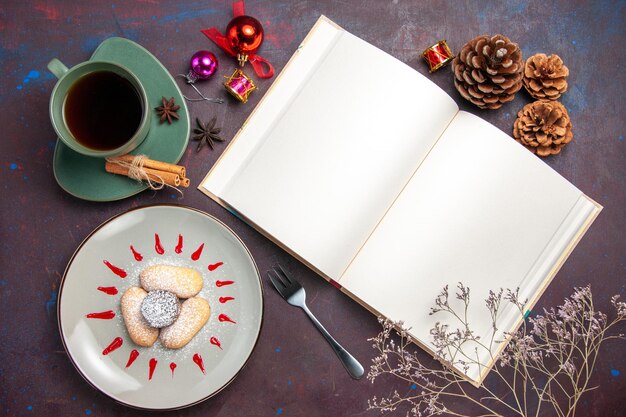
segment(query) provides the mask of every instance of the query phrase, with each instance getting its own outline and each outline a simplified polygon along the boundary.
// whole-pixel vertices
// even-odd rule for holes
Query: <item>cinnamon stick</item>
[[[167,172],[143,167],[144,172],[145,171],[151,181],[154,181],[160,183],[162,180],[165,184],[176,187],[181,185],[181,179],[179,175],[172,172]],[[112,162],[105,162],[105,171],[114,174],[128,176],[130,169]]]
[[[186,178],[181,178],[181,182],[180,185],[185,188],[189,187],[190,185],[190,179],[185,177]]]
[[[180,178],[184,178],[186,175],[186,170],[184,166],[182,166],[165,162],[148,159],[144,159],[143,166],[146,168],[155,169],[153,170],[168,172],[177,174]],[[127,154],[115,157],[115,159],[128,163],[132,163],[134,158],[137,157],[134,155]]]

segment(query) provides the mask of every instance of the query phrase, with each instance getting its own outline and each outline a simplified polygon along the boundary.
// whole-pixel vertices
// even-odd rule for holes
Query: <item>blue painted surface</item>
[[[186,11],[182,11],[178,13],[161,17],[157,20],[160,24],[173,22],[180,23],[192,19],[199,19],[209,17],[215,14],[222,12],[222,10],[212,9],[203,9],[205,10]]]
[[[22,84],[16,86],[16,90],[21,90],[27,85],[25,84],[29,84],[31,80],[36,80],[40,78],[41,74],[39,71],[35,70],[30,70],[23,80],[22,79]]]
[[[104,36],[90,36],[85,39],[81,45],[81,50],[90,54],[94,52],[101,42],[109,37],[114,36],[114,33],[111,33]]]
[[[54,310],[55,306],[56,306],[58,293],[57,290],[52,290],[50,294],[50,298],[46,301],[46,311],[48,315],[51,315]]]

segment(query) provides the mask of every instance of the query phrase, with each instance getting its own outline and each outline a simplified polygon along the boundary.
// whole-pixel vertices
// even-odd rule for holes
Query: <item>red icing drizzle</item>
[[[169,366],[171,370],[172,374],[172,378],[174,375],[174,370],[175,370],[177,366],[176,363],[172,362],[171,362]]]
[[[104,264],[115,274],[119,276],[120,278],[124,278],[127,276],[127,272],[120,268],[113,265],[109,262],[107,260],[103,260]]]
[[[220,341],[215,337],[214,336],[210,338],[210,343],[216,346],[221,349],[222,349]]]
[[[113,286],[111,287],[103,287],[99,286],[101,287],[96,288],[100,291],[109,295],[116,295],[118,292],[117,288]]]
[[[87,318],[100,319],[107,319],[105,320],[111,319],[115,317],[115,313],[111,310],[107,311],[87,314],[85,317]]]
[[[154,372],[158,362],[156,358],[151,358],[149,362],[149,380],[151,380],[153,376]]]
[[[139,352],[135,349],[134,349],[130,352],[129,357],[126,366],[126,368],[130,367],[139,355]]]
[[[178,255],[179,254],[182,252],[183,246],[183,237],[180,233],[178,236],[178,242],[176,248],[175,246],[175,251]]]
[[[208,267],[209,272],[210,271],[214,271],[215,270],[222,265],[223,265],[223,262],[218,262],[214,264],[210,264]]]
[[[234,284],[234,281],[223,281],[217,280],[216,282],[216,286],[219,287],[225,286],[228,285]]]
[[[231,319],[231,318],[224,314],[220,314],[218,317],[218,320],[221,322],[226,322],[224,321],[230,322],[236,324],[236,322]]]
[[[143,258],[142,254],[136,251],[132,245],[131,244],[130,248],[136,261],[142,261],[143,259]]]
[[[116,337],[110,344],[107,348],[104,349],[102,353],[103,355],[107,355],[122,346],[124,340],[120,337]]]
[[[204,247],[204,243],[202,243],[198,248],[197,250],[192,253],[191,258],[192,260],[197,261],[200,257]]]
[[[161,244],[160,240],[159,235],[155,233],[155,251],[159,254],[161,255],[165,253],[164,249]]]
[[[223,304],[231,300],[234,300],[234,297],[226,296],[228,297],[219,297],[219,302]]]
[[[205,371],[203,361],[201,356],[197,353],[193,355],[193,361],[195,362],[202,372],[204,375],[205,373]]]

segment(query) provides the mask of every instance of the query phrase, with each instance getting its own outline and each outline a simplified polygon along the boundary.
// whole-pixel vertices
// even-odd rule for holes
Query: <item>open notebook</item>
[[[429,331],[442,317],[428,314],[438,293],[446,284],[453,288],[459,280],[471,289],[474,309],[469,312],[471,324],[478,334],[490,331],[490,320],[483,302],[491,289],[520,287],[521,297],[534,303],[601,208],[552,169],[500,130],[474,115],[459,110],[453,99],[428,79],[395,58],[345,31],[322,16],[199,187],[203,192],[236,214],[373,312],[406,323],[415,342],[433,353]],[[484,352],[484,368],[456,369],[476,384],[482,382],[491,364],[489,352]],[[520,322],[520,314],[505,309],[498,319],[499,328],[512,331]],[[492,347],[493,354],[503,347],[496,343]]]

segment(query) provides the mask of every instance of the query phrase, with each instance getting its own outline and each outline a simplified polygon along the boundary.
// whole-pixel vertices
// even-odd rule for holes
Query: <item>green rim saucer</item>
[[[102,42],[92,55],[91,60],[108,61],[120,64],[131,70],[141,81],[148,95],[149,106],[154,107],[161,105],[161,97],[174,97],[176,104],[181,105],[178,113],[180,118],[171,124],[159,122],[159,118],[154,112],[151,118],[151,127],[147,137],[132,153],[146,155],[151,159],[172,163],[177,163],[181,158],[188,144],[190,125],[189,113],[183,96],[175,81],[166,68],[149,52],[138,44],[124,38],[112,37]],[[127,198],[149,188],[146,184],[135,181],[122,176],[107,173],[104,168],[104,159],[85,156],[74,151],[57,138],[53,161],[53,168],[56,181],[66,192],[81,199],[93,201],[112,201]]]

